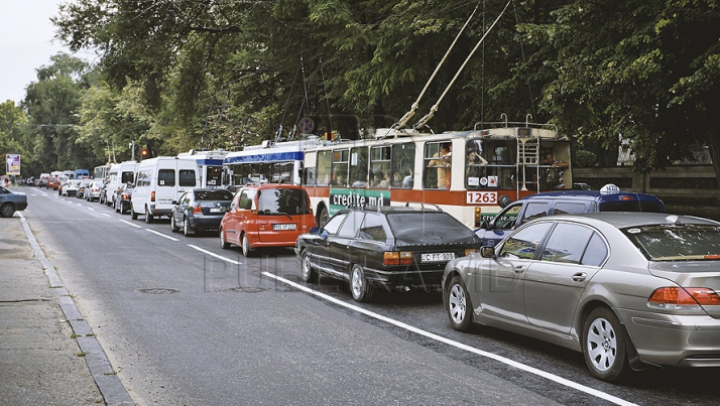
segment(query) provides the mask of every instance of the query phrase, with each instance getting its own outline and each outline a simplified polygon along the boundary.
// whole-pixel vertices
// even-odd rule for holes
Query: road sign
[[[300,120],[299,124],[299,128],[302,133],[311,133],[314,129],[314,122],[312,119],[308,118],[304,118]]]
[[[6,154],[6,175],[20,175],[21,157],[19,154]]]

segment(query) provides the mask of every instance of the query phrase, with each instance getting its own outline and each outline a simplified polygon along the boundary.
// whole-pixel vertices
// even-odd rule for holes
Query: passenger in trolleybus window
[[[434,159],[429,162],[430,167],[434,167],[437,168],[437,189],[447,190],[450,186],[451,166],[451,156],[452,158],[451,144],[445,143],[440,146],[440,151],[436,153],[432,156],[439,159]]]
[[[481,186],[481,179],[485,178],[485,186],[487,183],[486,173],[485,168],[488,162],[485,158],[481,156],[479,151],[476,148],[472,147],[467,150],[466,179],[468,187],[476,187]]]

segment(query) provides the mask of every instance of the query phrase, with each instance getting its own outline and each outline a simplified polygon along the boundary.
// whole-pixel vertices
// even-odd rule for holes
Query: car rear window
[[[172,169],[160,169],[158,172],[158,186],[175,186],[175,171]]]
[[[307,195],[305,191],[301,189],[289,188],[269,188],[258,191],[258,214],[267,215],[287,214],[294,215],[309,214],[310,212],[307,203]]]
[[[226,190],[211,190],[209,191],[204,191],[196,192],[195,197],[196,200],[233,200],[233,194]]]
[[[621,230],[642,252],[649,260],[660,261],[705,260],[720,260],[720,227],[709,225],[686,225],[658,225],[639,227],[632,227]]]
[[[404,212],[400,213],[388,213],[386,217],[398,245],[437,244],[451,242],[458,242],[462,241],[473,242],[475,235],[472,231],[450,215],[444,212]]]
[[[627,201],[607,202],[600,204],[599,211],[604,212],[656,212],[660,213],[664,211],[658,202],[633,200],[635,201]]]

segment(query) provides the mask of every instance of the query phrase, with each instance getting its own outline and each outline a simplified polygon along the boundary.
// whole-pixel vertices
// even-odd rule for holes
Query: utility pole
[[[131,161],[135,161],[135,145],[134,140],[130,143],[129,147],[130,146],[132,153]]]

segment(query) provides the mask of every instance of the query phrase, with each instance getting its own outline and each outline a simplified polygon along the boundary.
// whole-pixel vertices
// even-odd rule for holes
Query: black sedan
[[[181,227],[185,236],[191,235],[198,231],[219,229],[220,224],[232,201],[234,196],[231,192],[225,189],[196,188],[186,192],[175,202],[171,215],[171,230],[174,232],[179,231]]]
[[[0,217],[12,217],[15,211],[24,210],[27,206],[27,198],[25,193],[14,192],[0,185]]]
[[[296,243],[295,252],[301,260],[302,279],[308,282],[316,282],[318,273],[349,282],[353,298],[360,302],[370,300],[376,289],[395,291],[419,290],[430,291],[439,290],[447,261],[476,252],[482,242],[472,231],[449,214],[438,209],[434,210],[397,206],[376,208],[349,208],[339,211],[320,229],[313,229],[312,233],[300,235]]]
[[[134,184],[130,183],[123,184],[118,192],[118,196],[115,201],[114,207],[115,211],[121,214],[125,214],[130,212],[132,195],[134,188]]]

